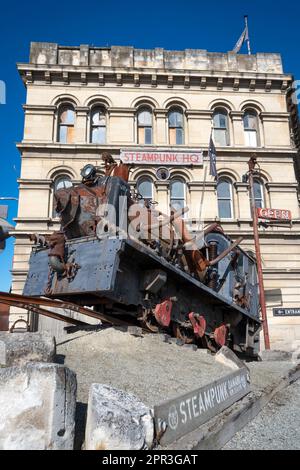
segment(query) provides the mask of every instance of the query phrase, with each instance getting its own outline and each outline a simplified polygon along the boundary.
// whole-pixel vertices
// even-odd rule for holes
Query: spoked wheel
[[[175,337],[181,340],[186,344],[191,344],[195,342],[195,339],[194,334],[192,329],[189,329],[182,326],[176,323],[174,323],[173,326],[173,332]]]
[[[157,333],[159,330],[159,325],[156,320],[151,310],[145,310],[143,313],[142,317],[140,320],[143,327],[147,329],[153,333]]]

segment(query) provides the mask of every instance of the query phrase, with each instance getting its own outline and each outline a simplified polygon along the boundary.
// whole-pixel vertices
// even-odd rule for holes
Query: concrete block
[[[288,351],[278,350],[274,350],[270,349],[272,350],[264,350],[259,353],[259,357],[260,357],[262,361],[291,361],[292,359],[292,352]]]
[[[54,361],[56,352],[56,346],[54,337],[45,333],[18,333],[0,332],[0,366],[22,366],[29,362],[50,362]]]
[[[0,450],[73,450],[75,423],[76,393],[76,375],[66,367],[56,364],[30,363],[22,367],[12,367],[0,369]]]
[[[151,410],[141,402],[137,397],[133,395],[107,385],[97,384],[92,384],[89,394],[86,428],[85,439],[85,450],[137,450],[151,448],[154,436],[154,425]]]
[[[226,346],[224,346],[216,353],[215,358],[215,360],[221,364],[230,368],[234,370],[245,367],[248,369],[245,363],[239,359],[233,351]]]

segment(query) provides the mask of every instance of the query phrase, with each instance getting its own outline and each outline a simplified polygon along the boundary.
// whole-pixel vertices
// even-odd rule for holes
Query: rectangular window
[[[138,142],[141,144],[152,144],[152,127],[139,127],[138,130]]]
[[[152,128],[150,127],[145,127],[145,144],[151,144],[152,142]]]
[[[245,145],[249,147],[256,147],[258,146],[257,137],[257,132],[254,130],[246,130],[244,131],[245,135]]]
[[[105,133],[106,128],[104,127],[94,127],[92,130],[92,143],[100,144],[104,144],[105,143],[106,135],[106,131]]]
[[[227,134],[227,130],[225,129],[214,129],[214,140],[216,144],[216,145],[223,146],[227,146],[228,144]]]
[[[61,125],[59,129],[59,142],[62,143],[73,143],[74,141],[74,127],[72,126],[67,126]]]
[[[219,217],[221,218],[225,218],[229,219],[232,218],[231,202],[230,200],[222,199],[224,200],[220,199],[218,201],[218,205]]]
[[[176,128],[170,128],[169,131],[170,145],[176,145]]]
[[[181,128],[176,128],[176,144],[178,145],[182,145],[184,143],[183,140],[183,129]]]

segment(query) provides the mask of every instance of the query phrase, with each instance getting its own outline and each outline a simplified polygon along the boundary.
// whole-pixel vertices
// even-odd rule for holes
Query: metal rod
[[[254,168],[256,164],[256,157],[252,156],[248,162],[249,168],[249,181],[250,201],[251,213],[253,221],[253,229],[256,257],[257,269],[258,273],[259,293],[263,330],[265,349],[270,349],[270,341],[269,336],[267,316],[265,296],[262,265],[260,245],[258,227],[258,220],[255,202],[254,191],[254,180],[253,178]]]
[[[62,321],[77,326],[82,326],[89,325],[88,323],[80,321],[81,320],[74,319],[58,313],[38,307],[34,305],[26,303],[22,303],[18,301],[3,299],[2,298],[1,302],[10,306],[15,306],[15,307],[24,309],[28,311],[54,319]]]
[[[229,254],[235,248],[242,242],[244,237],[240,237],[226,249],[218,256],[214,259],[210,261],[209,260],[209,265],[212,266],[216,265],[216,264]]]
[[[62,300],[58,300],[41,297],[35,297],[25,296],[18,294],[13,294],[4,292],[0,292],[0,302],[6,303],[13,302],[26,303],[32,305],[43,306],[47,306],[57,308],[67,309],[72,310],[77,312],[97,319],[107,323],[114,324],[119,324],[120,326],[127,325],[126,322],[119,319],[116,319],[108,315],[85,308],[71,302],[66,301]]]

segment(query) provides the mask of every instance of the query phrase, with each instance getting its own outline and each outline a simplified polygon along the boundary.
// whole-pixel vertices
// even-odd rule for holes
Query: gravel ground
[[[160,335],[146,334],[140,337],[133,336],[120,328],[109,327],[94,331],[79,331],[57,339],[57,352],[59,360],[76,373],[78,386],[77,395],[77,409],[75,439],[75,448],[79,450],[84,439],[84,431],[89,389],[92,383],[107,384],[134,394],[144,403],[150,407],[203,386],[233,371],[216,362],[213,355],[206,350],[194,350],[185,346],[179,346],[173,342],[171,344],[163,341]],[[251,384],[254,395],[259,396],[266,387],[276,384],[280,378],[284,376],[293,364],[286,361],[280,362],[272,361],[268,362],[252,362],[246,363],[250,370]],[[233,440],[229,445],[235,445]]]
[[[78,389],[78,401],[86,403],[88,398],[88,393],[91,383],[98,383],[107,384],[135,394],[139,398],[147,405],[151,407],[164,401],[202,386],[229,373],[231,369],[215,362],[213,355],[204,350],[195,351],[187,347],[163,342],[159,335],[147,334],[141,337],[137,337],[113,327],[95,332],[79,332],[68,336],[57,343],[57,354],[64,356],[64,364],[77,373]]]
[[[241,431],[235,435],[233,439],[227,443],[224,449],[229,450],[252,450],[256,449],[261,450],[300,450],[300,380],[299,380],[277,394],[269,404],[261,411],[259,415]]]

